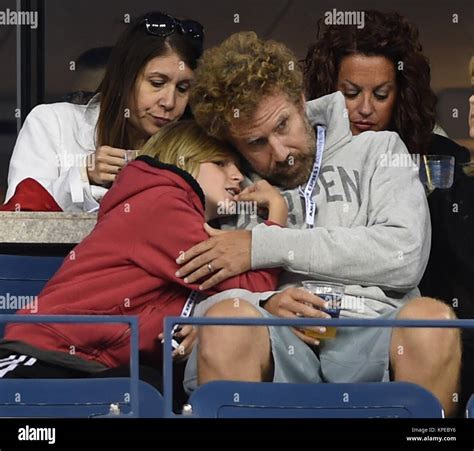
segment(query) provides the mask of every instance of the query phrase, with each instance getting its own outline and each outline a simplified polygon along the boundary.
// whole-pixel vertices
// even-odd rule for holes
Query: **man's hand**
[[[326,319],[332,316],[320,310],[326,306],[326,302],[320,298],[300,288],[290,288],[274,295],[265,303],[264,308],[273,315],[282,318],[293,318],[297,317],[316,318]],[[301,331],[305,330],[292,327],[294,334],[307,344],[312,346],[319,345],[319,340],[307,336]],[[325,333],[327,329],[317,326],[306,328],[312,330],[318,333]]]
[[[229,278],[251,270],[251,232],[243,230],[229,231],[223,231],[213,228],[207,224],[204,224],[204,228],[211,238],[194,246],[180,255],[176,261],[179,264],[183,265],[175,275],[184,278],[185,283],[193,283],[202,278],[210,276],[200,287],[201,290],[206,290]]]
[[[106,186],[114,182],[118,173],[126,163],[125,156],[126,152],[125,150],[108,146],[100,146],[95,152],[87,157],[86,162],[87,175],[91,184],[102,186]]]

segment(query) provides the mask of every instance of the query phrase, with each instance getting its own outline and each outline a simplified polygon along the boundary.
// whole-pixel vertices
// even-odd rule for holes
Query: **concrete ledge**
[[[78,243],[91,232],[97,221],[97,213],[43,212],[0,212],[0,243],[15,243],[60,244],[74,244]]]

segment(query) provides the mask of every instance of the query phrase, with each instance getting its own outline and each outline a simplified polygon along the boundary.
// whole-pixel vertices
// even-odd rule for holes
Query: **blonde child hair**
[[[192,120],[187,120],[170,123],[163,127],[156,133],[148,139],[141,151],[138,152],[138,156],[146,155],[156,159],[163,163],[174,165],[189,173],[196,179],[199,172],[200,164],[206,162],[215,162],[230,157],[237,161],[237,155],[231,151],[227,145],[210,136]]]

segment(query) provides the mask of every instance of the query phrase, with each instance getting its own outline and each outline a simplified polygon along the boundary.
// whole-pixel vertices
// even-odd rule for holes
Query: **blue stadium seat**
[[[474,419],[474,393],[470,398],[466,406],[466,418]]]
[[[115,416],[115,410],[111,412],[111,404],[118,408],[122,417],[130,412],[130,378],[84,378],[82,379],[0,379],[0,417],[90,417]],[[9,296],[11,301],[13,296],[37,296],[49,280],[62,264],[64,257],[0,255],[0,296]],[[164,409],[163,397],[155,388],[140,379],[138,383],[139,403],[139,417],[162,418]],[[16,313],[14,309],[1,308],[0,314]],[[3,334],[5,324],[0,322],[0,339]]]
[[[0,296],[13,300],[13,296],[20,297],[29,296],[37,296],[40,292],[46,283],[58,269],[65,258],[63,257],[2,255],[0,255]],[[15,313],[15,309],[8,309],[0,307],[0,314],[8,314]],[[4,324],[0,324],[0,337],[3,337]]]
[[[191,415],[200,418],[444,418],[444,412],[439,402],[430,392],[415,384],[401,382],[381,383],[335,384],[326,383],[319,384],[262,383],[214,381],[203,385],[194,392],[189,400]]]
[[[117,378],[49,379],[0,379],[0,417],[30,417],[77,418],[106,416],[111,417],[116,415],[113,411],[118,407],[121,414],[116,416],[123,419],[123,414],[130,414],[130,378]],[[164,407],[162,395],[155,388],[143,381],[139,380],[139,418],[163,418]],[[115,405],[111,413],[111,404]]]

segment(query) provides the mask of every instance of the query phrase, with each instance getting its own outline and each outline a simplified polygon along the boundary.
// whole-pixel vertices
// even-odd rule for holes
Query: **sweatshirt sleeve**
[[[36,180],[49,192],[64,211],[90,211],[97,208],[99,204],[93,194],[88,180],[81,176],[81,168],[85,166],[85,157],[80,166],[66,167],[60,157],[69,155],[66,148],[67,144],[62,142],[61,125],[57,114],[52,105],[39,105],[32,110],[26,119],[19,133],[11,159],[8,177],[8,188],[6,196],[6,201],[13,196],[17,185],[26,178],[30,177]]]
[[[200,283],[186,284],[182,278],[178,278],[174,273],[181,267],[175,262],[181,253],[186,251],[193,246],[209,238],[203,227],[204,221],[202,213],[197,210],[183,190],[179,189],[171,189],[154,200],[154,205],[150,210],[144,229],[137,233],[137,240],[132,255],[135,262],[152,274],[165,280],[176,283],[190,289],[198,290]],[[203,293],[210,295],[229,289],[240,288],[255,292],[275,291],[278,281],[279,269],[267,269],[247,272],[224,281]]]
[[[347,227],[316,227],[312,229],[300,230],[281,229],[260,225],[252,230],[252,268],[271,267],[282,267],[289,271],[306,274],[312,277],[336,281],[349,285],[374,286],[404,292],[414,289],[421,279],[429,257],[431,234],[430,219],[426,196],[417,171],[412,167],[392,167],[375,162],[369,190],[368,216],[365,226]],[[406,148],[397,134],[391,134],[388,145],[388,154],[407,154]]]

